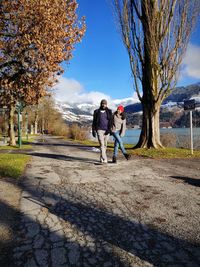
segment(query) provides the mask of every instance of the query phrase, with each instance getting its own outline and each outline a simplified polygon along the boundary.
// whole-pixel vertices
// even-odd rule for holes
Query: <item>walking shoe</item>
[[[128,161],[131,157],[131,155],[129,154],[124,154],[125,157]]]
[[[109,162],[106,160],[101,159],[100,162],[103,164],[107,164]]]
[[[113,163],[117,163],[117,159],[116,156],[113,156],[112,161]]]

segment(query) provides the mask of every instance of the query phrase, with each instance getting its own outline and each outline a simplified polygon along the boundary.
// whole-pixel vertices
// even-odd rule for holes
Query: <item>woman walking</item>
[[[115,142],[114,143],[114,150],[113,159],[113,163],[117,163],[117,161],[118,149],[120,148],[123,154],[127,160],[129,160],[131,156],[129,153],[128,155],[124,147],[123,142],[121,136],[122,138],[125,134],[126,128],[126,119],[125,115],[124,108],[121,104],[114,113],[113,116],[113,121],[111,131],[114,137]]]

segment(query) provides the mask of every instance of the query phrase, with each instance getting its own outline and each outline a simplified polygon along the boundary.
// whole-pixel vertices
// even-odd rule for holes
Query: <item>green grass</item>
[[[143,157],[153,158],[157,159],[166,158],[164,159],[171,158],[200,158],[200,151],[198,150],[194,151],[193,155],[191,155],[191,153],[189,149],[172,148],[158,149],[150,149],[138,148],[140,149],[135,149],[129,150],[131,154]]]
[[[153,158],[157,159],[178,158],[200,158],[200,150],[196,150],[192,156],[191,153],[189,149],[175,148],[154,149],[146,149],[142,148],[136,149],[132,149],[134,145],[132,144],[126,144],[125,147],[128,151],[130,154],[142,157]],[[89,140],[81,141],[76,140],[72,140],[70,141],[76,142],[80,144],[83,144],[87,146],[99,146],[99,143],[94,141]],[[112,150],[114,146],[114,144],[113,143],[109,143],[108,146],[108,150]]]
[[[21,149],[31,149],[32,147],[31,143],[35,140],[35,139],[31,137],[32,138],[27,139],[29,140],[23,139],[22,140],[22,144]],[[0,150],[18,150],[19,148],[18,144],[15,145],[17,146],[8,146],[10,145],[6,146],[0,146]]]
[[[6,177],[19,178],[23,173],[27,163],[30,159],[31,157],[27,155],[17,154],[0,154],[0,177]]]
[[[22,142],[25,143],[31,143],[36,139],[32,137],[28,138],[28,139],[27,141],[25,136],[23,139],[22,137]]]
[[[27,149],[31,149],[32,147],[32,145],[28,144],[22,144],[21,148],[20,149],[18,145],[14,146],[0,146],[0,150],[12,150]]]

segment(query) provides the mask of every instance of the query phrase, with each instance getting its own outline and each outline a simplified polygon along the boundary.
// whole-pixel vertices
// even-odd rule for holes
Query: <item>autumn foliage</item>
[[[72,56],[72,52],[76,43],[81,41],[85,31],[84,17],[79,22],[76,14],[77,6],[76,0],[1,0],[0,5],[0,97],[1,104],[6,104],[14,107],[17,101],[22,101],[26,104],[32,104],[37,103],[39,99],[47,93],[48,88],[55,84],[57,75],[61,74],[63,70],[59,63],[70,60]]]
[[[20,97],[27,102],[37,101],[40,97],[44,95],[47,87],[52,86],[55,81],[55,76],[63,71],[59,64],[63,61],[71,59],[74,44],[81,40],[85,30],[85,26],[83,20],[80,28],[77,19],[76,10],[77,6],[76,1],[72,0],[68,1],[62,0],[34,0],[30,1],[26,0],[6,0],[1,2],[1,33],[0,46],[1,50],[0,57],[0,70],[1,80],[0,84],[4,91],[4,96],[12,95],[16,98]]]

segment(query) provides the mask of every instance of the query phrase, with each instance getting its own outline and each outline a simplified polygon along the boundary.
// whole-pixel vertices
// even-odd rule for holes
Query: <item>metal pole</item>
[[[190,110],[190,140],[191,150],[191,154],[193,154],[193,132],[192,117],[192,110]]]
[[[26,112],[25,116],[26,114],[26,139],[28,142],[28,113]]]
[[[21,125],[20,118],[21,120],[20,116],[21,114],[20,113],[20,109],[18,109],[18,144],[20,149],[22,144],[21,135]]]

